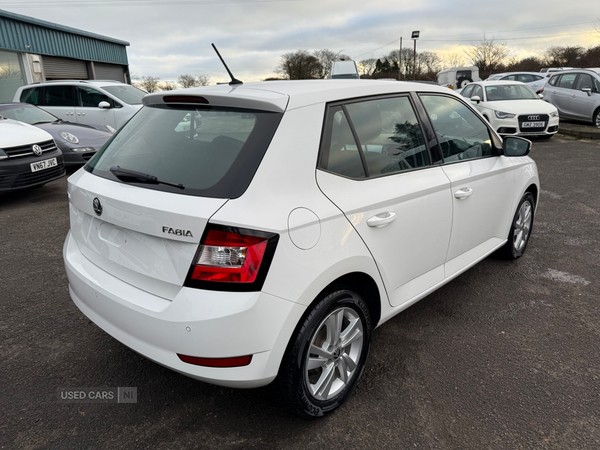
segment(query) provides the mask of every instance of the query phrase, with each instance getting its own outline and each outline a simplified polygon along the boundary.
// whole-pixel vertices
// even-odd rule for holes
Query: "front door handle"
[[[367,225],[370,227],[382,227],[387,225],[395,220],[396,216],[395,212],[386,212],[381,214],[373,216],[367,220]]]
[[[473,190],[474,189],[466,187],[468,188],[464,188],[457,190],[454,194],[454,196],[458,199],[464,199],[468,197],[473,194]]]

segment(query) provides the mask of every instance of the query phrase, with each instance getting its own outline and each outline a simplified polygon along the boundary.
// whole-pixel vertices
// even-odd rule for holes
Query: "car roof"
[[[532,75],[541,76],[543,77],[544,76],[539,73],[541,72],[522,71],[515,71],[511,72],[506,72],[489,75],[492,76],[504,76],[516,74],[528,74]]]
[[[127,84],[122,82],[114,80],[86,80],[68,79],[63,80],[51,80],[40,82],[34,82],[29,85],[37,85],[35,86],[44,85],[50,85],[71,84],[91,84],[95,85],[100,84],[118,84],[120,85]],[[30,86],[28,85],[23,87]]]
[[[478,84],[483,86],[502,85],[518,85],[527,86],[526,83],[521,82],[517,81],[503,80],[492,80],[490,81],[481,81],[470,83],[471,84]]]
[[[595,74],[600,76],[600,68],[582,68],[578,69],[563,70],[556,72],[552,72],[552,76],[556,76],[559,75],[576,73],[587,72],[591,72]]]
[[[256,82],[239,85],[219,85],[193,88],[149,94],[143,98],[143,105],[165,104],[164,97],[184,95],[205,97],[212,104],[220,106],[233,106],[281,112],[318,103],[323,103],[375,95],[411,92],[436,92],[456,95],[453,91],[441,86],[410,82],[367,80],[351,80],[330,79],[326,80],[291,80]]]

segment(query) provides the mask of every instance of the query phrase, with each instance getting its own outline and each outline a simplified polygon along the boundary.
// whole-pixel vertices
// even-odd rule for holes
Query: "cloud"
[[[315,0],[197,4],[174,3],[162,6],[143,3],[138,6],[108,7],[52,7],[53,2],[49,0],[48,7],[26,8],[27,0],[22,0],[23,7],[8,8],[10,11],[131,42],[128,52],[131,72],[139,76],[146,75],[158,76],[163,80],[173,80],[183,73],[195,74],[204,73],[211,76],[212,81],[225,81],[229,78],[210,45],[214,41],[237,78],[249,81],[259,80],[272,75],[282,53],[301,49],[314,50],[326,48],[363,59],[385,55],[399,46],[398,38],[404,36],[403,45],[411,48],[410,31],[421,30],[421,37],[417,43],[417,50],[439,51],[441,55],[450,51],[462,51],[481,37],[495,38],[498,42],[517,37],[587,33],[579,35],[527,40],[506,40],[512,55],[524,56],[540,54],[552,45],[599,45],[600,39],[590,33],[600,22],[580,24],[594,19],[582,15],[580,11],[595,11],[598,0],[580,0],[575,8],[566,8],[555,0],[547,0],[541,10],[539,3],[505,0],[500,8],[491,8],[489,2],[426,0],[418,2],[411,0],[382,0],[371,2],[360,0]]]

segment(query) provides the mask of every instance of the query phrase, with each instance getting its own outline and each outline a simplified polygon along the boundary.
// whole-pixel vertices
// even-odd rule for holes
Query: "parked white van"
[[[436,75],[436,81],[439,85],[454,89],[462,89],[469,83],[475,81],[481,81],[478,67],[474,66],[468,67],[456,67],[443,70]]]
[[[360,79],[356,63],[352,60],[341,60],[339,61],[333,61],[331,69],[327,79]]]

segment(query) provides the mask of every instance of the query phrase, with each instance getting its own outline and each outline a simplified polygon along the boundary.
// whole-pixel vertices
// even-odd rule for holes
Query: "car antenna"
[[[212,46],[228,73],[231,79],[230,85],[244,84],[243,83],[243,82],[235,78],[231,72],[227,65],[221,56],[214,43],[211,43]]]

